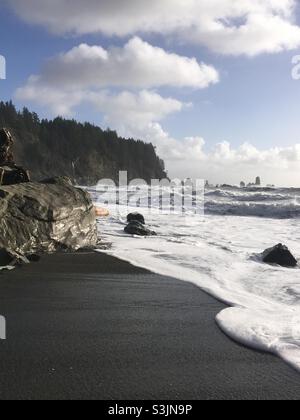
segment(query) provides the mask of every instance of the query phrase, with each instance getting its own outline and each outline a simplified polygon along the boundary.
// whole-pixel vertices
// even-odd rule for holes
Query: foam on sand
[[[140,267],[145,268],[157,273],[193,283],[210,294],[231,306],[217,315],[217,322],[224,332],[237,341],[247,346],[276,354],[300,371],[300,268],[288,269],[277,266],[263,264],[259,256],[263,250],[280,242],[286,244],[293,252],[296,258],[300,259],[300,233],[298,217],[285,218],[281,217],[273,218],[268,214],[258,217],[219,215],[208,214],[204,219],[196,215],[162,214],[154,209],[148,214],[146,209],[142,209],[150,226],[158,233],[158,237],[144,238],[134,238],[123,233],[125,220],[112,209],[111,216],[107,221],[99,221],[99,228],[102,237],[113,244],[112,249],[106,252]],[[284,210],[286,205],[285,200],[278,200],[278,196],[285,193],[277,190],[275,200],[267,205],[274,206],[280,201]],[[222,196],[218,205],[224,205]],[[241,208],[246,204],[240,199]],[[237,203],[236,197],[231,199]]]

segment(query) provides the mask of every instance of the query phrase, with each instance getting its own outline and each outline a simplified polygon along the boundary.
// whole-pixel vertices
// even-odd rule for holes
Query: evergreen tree
[[[127,171],[129,180],[136,178],[141,178],[149,182],[154,178],[162,179],[166,177],[164,162],[157,156],[156,151],[152,144],[148,144],[138,140],[120,138],[116,132],[110,129],[103,130],[95,125],[88,123],[83,124],[73,120],[69,120],[59,117],[52,120],[40,120],[37,114],[25,108],[18,112],[12,102],[0,102],[0,127],[6,127],[11,130],[16,139],[15,154],[17,163],[30,170],[33,179],[40,179],[55,176],[68,176],[75,179],[80,184],[96,184],[100,179],[107,178],[118,180],[119,171]]]

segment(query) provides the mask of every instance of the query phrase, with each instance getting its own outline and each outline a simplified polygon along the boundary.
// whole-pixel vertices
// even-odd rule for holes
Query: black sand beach
[[[224,306],[190,284],[155,275],[102,254],[80,253],[45,256],[41,261],[13,271],[0,273],[0,314],[7,318],[7,341],[0,341],[0,399],[213,399],[298,399],[300,394],[300,375],[275,357],[246,349],[233,342],[220,332],[215,323],[215,316]]]

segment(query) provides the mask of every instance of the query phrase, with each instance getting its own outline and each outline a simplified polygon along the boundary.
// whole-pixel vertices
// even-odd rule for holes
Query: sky
[[[58,115],[116,129],[120,135],[142,139],[155,145],[159,154],[165,160],[170,177],[207,179],[213,183],[226,183],[253,182],[256,176],[261,176],[264,183],[282,186],[300,186],[300,76],[299,58],[300,52],[300,7],[295,0],[154,0],[148,2],[138,0],[0,0],[1,21],[0,32],[0,54],[6,60],[6,80],[0,80],[0,100],[12,100],[18,108],[25,106],[44,117],[52,118]]]

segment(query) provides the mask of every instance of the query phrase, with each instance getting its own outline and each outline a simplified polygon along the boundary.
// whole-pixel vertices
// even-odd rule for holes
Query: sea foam
[[[223,195],[212,189],[206,197],[206,214],[204,218],[192,213],[183,215],[179,211],[164,215],[158,208],[138,208],[144,214],[150,226],[157,231],[158,236],[149,238],[135,238],[124,235],[125,216],[127,212],[137,208],[129,208],[122,203],[117,207],[112,207],[110,220],[99,220],[99,230],[106,241],[112,242],[112,250],[104,251],[110,254],[156,273],[192,283],[230,306],[217,315],[217,323],[223,331],[235,340],[250,347],[276,354],[300,371],[300,268],[288,269],[277,266],[263,264],[259,256],[263,250],[280,242],[287,244],[299,260],[300,258],[300,237],[298,204],[299,190],[225,191]],[[94,201],[101,205],[101,197],[94,191]],[[209,204],[214,194],[214,205]],[[258,196],[257,201],[253,200],[254,195]],[[236,199],[243,196],[243,200]]]

